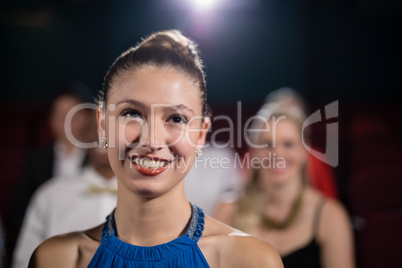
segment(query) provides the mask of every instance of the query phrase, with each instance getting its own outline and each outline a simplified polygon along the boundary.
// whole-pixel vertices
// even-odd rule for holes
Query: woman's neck
[[[268,205],[282,208],[292,206],[293,202],[300,192],[303,185],[301,177],[300,179],[295,179],[283,184],[279,185],[271,185],[263,190],[268,198]]]
[[[186,228],[191,216],[191,207],[184,194],[184,190],[166,193],[162,196],[155,198],[146,198],[140,197],[119,185],[118,203],[116,209],[115,214],[117,233],[118,237],[122,240],[129,243],[141,246],[152,246],[168,242],[184,234]]]

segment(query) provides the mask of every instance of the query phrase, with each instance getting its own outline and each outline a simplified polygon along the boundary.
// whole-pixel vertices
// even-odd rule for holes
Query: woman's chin
[[[270,168],[269,171],[271,174],[275,176],[275,175],[280,176],[281,176],[288,173],[288,168]]]
[[[127,169],[125,173],[130,175],[126,176],[126,180],[125,184],[127,188],[138,196],[145,198],[155,198],[162,195],[167,192],[171,190],[173,186],[180,182],[180,177],[177,175],[175,170],[168,168],[162,171],[150,172],[154,170],[147,170],[135,168],[130,167],[128,171]]]
[[[158,181],[154,180],[148,180],[150,179],[146,180],[133,180],[129,183],[128,187],[130,191],[139,197],[148,199],[149,198],[155,198],[162,195],[167,191],[168,186]]]
[[[289,170],[286,168],[271,168],[273,169],[268,169],[266,170],[266,174],[269,179],[273,184],[278,185],[286,184],[287,181],[289,177]]]

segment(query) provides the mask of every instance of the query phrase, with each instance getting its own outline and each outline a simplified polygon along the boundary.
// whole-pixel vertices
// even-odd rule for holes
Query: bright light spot
[[[193,0],[194,5],[194,9],[199,10],[209,10],[213,8],[216,4],[217,0]]]

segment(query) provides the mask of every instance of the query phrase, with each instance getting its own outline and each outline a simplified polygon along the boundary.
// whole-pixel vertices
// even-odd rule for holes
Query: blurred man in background
[[[31,255],[37,246],[46,239],[52,236],[79,230],[87,229],[100,224],[104,221],[107,215],[115,208],[117,200],[117,182],[109,163],[106,150],[101,148],[96,147],[87,149],[89,164],[79,172],[72,175],[56,176],[42,185],[35,193],[28,207],[18,240],[14,253],[12,267],[27,267]],[[97,140],[95,113],[90,112],[91,116],[86,124],[84,141],[92,142]]]
[[[87,162],[86,149],[76,147],[67,137],[64,125],[67,114],[74,107],[80,104],[91,100],[91,95],[88,88],[83,83],[75,82],[61,89],[58,94],[53,100],[49,120],[50,128],[54,139],[52,145],[36,148],[28,153],[21,176],[11,200],[7,224],[7,230],[9,245],[8,254],[12,254],[19,233],[26,209],[31,198],[36,189],[43,183],[53,177],[63,177],[68,178],[80,172]],[[84,138],[85,128],[88,121],[88,110],[81,110],[72,117],[71,124],[71,132],[75,139],[82,141]]]

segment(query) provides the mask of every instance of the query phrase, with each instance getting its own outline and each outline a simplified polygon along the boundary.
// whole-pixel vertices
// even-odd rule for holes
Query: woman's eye
[[[121,113],[122,116],[134,118],[142,117],[141,113],[136,110],[129,109],[131,110],[126,110]]]
[[[289,141],[285,141],[283,145],[284,145],[285,148],[292,148],[294,144],[293,142]]]
[[[184,116],[180,115],[174,115],[170,117],[168,121],[170,121],[174,123],[181,124],[186,124],[188,122],[186,118]]]

